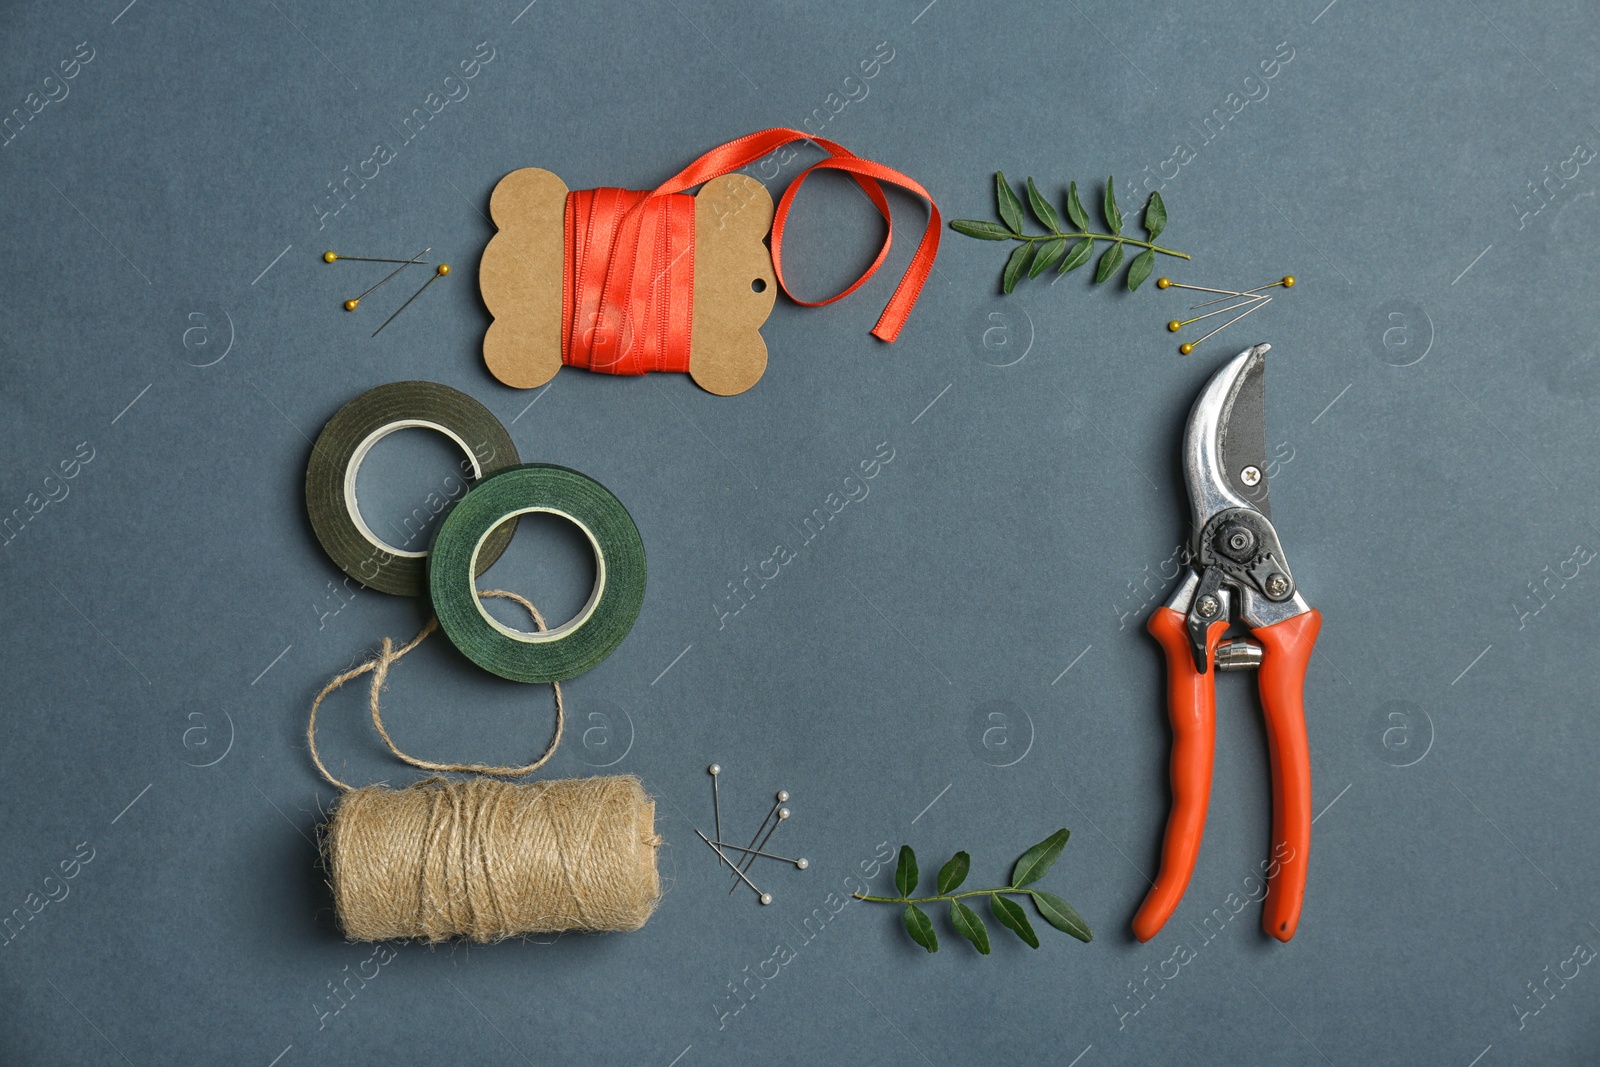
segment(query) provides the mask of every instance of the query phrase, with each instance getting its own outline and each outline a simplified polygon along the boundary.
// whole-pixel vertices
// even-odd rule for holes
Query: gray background
[[[94,55],[4,149],[0,512],[33,514],[0,550],[6,721],[0,910],[42,908],[0,947],[0,1060],[9,1063],[595,1062],[660,1064],[814,1062],[1579,1063],[1599,1047],[1596,905],[1594,590],[1597,360],[1593,319],[1596,163],[1530,192],[1581,147],[1599,148],[1592,5],[1331,3],[981,5],[962,0],[740,8],[729,3],[393,5],[112,3],[5,5],[0,106],[16,109],[82,41]],[[339,938],[311,840],[334,793],[313,773],[302,738],[308,701],[327,677],[422,622],[418,603],[338,587],[300,502],[309,441],[341,403],[402,377],[441,380],[477,396],[510,426],[524,457],[579,467],[612,488],[635,516],[650,554],[649,596],[629,641],[567,690],[574,719],[554,774],[638,773],[657,798],[666,898],[642,932],[479,947],[406,947],[334,1015],[327,992],[374,951]],[[867,335],[924,222],[914,198],[893,198],[902,233],[885,274],[844,304],[812,311],[781,299],[764,329],[771,365],[748,394],[716,399],[679,375],[624,379],[565,370],[540,394],[505,389],[484,372],[475,275],[493,183],[517,166],[550,167],[572,186],[651,186],[715,144],[817,114],[811,128],[922,181],[950,217],[992,218],[992,171],[1095,194],[1114,172],[1130,210],[1152,174],[1172,214],[1165,242],[1196,257],[1157,266],[1184,281],[1246,288],[1294,272],[1300,286],[1185,359],[1162,324],[1189,305],[1180,293],[1091,287],[1084,271],[997,294],[1004,249],[946,233],[936,272],[896,346]],[[1304,920],[1289,946],[1261,935],[1257,904],[1220,923],[1269,850],[1269,776],[1251,679],[1223,678],[1210,832],[1178,917],[1146,947],[1126,930],[1155,864],[1168,801],[1161,661],[1141,622],[1165,591],[1187,522],[1177,442],[1194,391],[1224,358],[1266,340],[1274,513],[1305,593],[1327,618],[1306,692],[1318,812]],[[1036,952],[996,928],[995,954],[981,959],[937,917],[945,948],[931,958],[909,943],[894,908],[851,903],[808,939],[803,922],[880,850],[912,842],[930,872],[957,848],[973,852],[973,887],[1002,881],[1019,852],[1060,825],[1074,835],[1045,885],[1074,903],[1098,933],[1089,946],[1047,930]],[[548,691],[489,678],[437,639],[396,670],[388,702],[401,744],[434,757],[508,760],[545,744]],[[847,281],[876,247],[876,216],[845,181],[808,185],[791,229],[791,275],[808,295]],[[691,828],[711,826],[710,761],[721,761],[729,836],[750,832],[780,786],[797,813],[773,843],[811,858],[810,871],[757,867],[774,907],[735,893]],[[582,602],[589,564],[562,531],[530,522],[488,580],[524,591],[557,616]],[[374,523],[397,522],[452,470],[454,456],[418,432],[380,447],[361,484]],[[728,592],[885,441],[894,459],[751,604],[727,619]],[[494,58],[342,211],[319,222],[316,205],[485,41]],[[456,268],[374,341],[367,335],[425,276],[414,269],[350,316],[339,308],[384,268],[321,262],[322,250],[404,257],[427,244]],[[327,753],[355,781],[411,779],[378,748],[354,686],[330,702]],[[1293,57],[1208,144],[1202,124],[1281,44]],[[894,55],[840,113],[830,115],[881,41]],[[764,972],[780,943],[794,956],[744,1004],[729,985]],[[94,457],[67,482],[53,475],[82,442]],[[93,860],[46,884],[76,849]]]

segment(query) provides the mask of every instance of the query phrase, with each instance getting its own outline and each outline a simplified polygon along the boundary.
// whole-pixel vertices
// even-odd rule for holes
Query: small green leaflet
[[[915,890],[919,876],[917,864],[913,850],[908,845],[903,845],[899,854],[895,879],[897,889],[902,897],[909,897]]]
[[[1151,273],[1154,263],[1154,252],[1147,249],[1135,258],[1129,266],[1127,277],[1127,284],[1129,291],[1136,291],[1139,286]]]
[[[1066,248],[1066,239],[1056,239],[1044,243],[1037,250],[1029,273],[1029,277],[1036,277],[1055,263],[1062,255]]]
[[[991,898],[991,909],[996,919],[1012,931],[1022,940],[1034,949],[1039,948],[1040,943],[1036,934],[1028,920],[1025,912],[1019,904],[999,894],[994,894]]]
[[[1144,216],[1144,226],[1151,241],[1155,240],[1164,229],[1168,220],[1164,203],[1158,191],[1153,191],[1146,206]]]
[[[1035,216],[1044,227],[1052,232],[1059,232],[1061,228],[1059,217],[1054,209],[1040,193],[1030,175],[1027,181],[1027,189],[1030,206]]]
[[[1121,264],[1123,260],[1123,247],[1120,243],[1111,245],[1101,256],[1096,272],[1095,280],[1097,284],[1102,283],[1110,278]]]
[[[1022,243],[1014,250],[1008,260],[1003,272],[1002,283],[1003,292],[1008,293],[1012,292],[1033,254],[1034,248],[1033,243]]]
[[[912,939],[930,953],[938,952],[938,940],[929,917],[915,905],[908,905],[904,917],[905,926]]]
[[[991,950],[987,931],[978,915],[974,911],[959,900],[952,900],[951,905],[951,920],[957,931],[971,942],[981,954],[988,955]]]
[[[1003,172],[996,172],[996,189],[998,210],[1002,220],[1016,234],[1022,233],[1024,225],[1023,209],[1020,200],[1005,178]]]
[[[1033,890],[1029,892],[1042,917],[1054,927],[1084,942],[1090,942],[1093,936],[1087,924],[1077,912],[1060,897],[1043,891]]]
[[[1123,217],[1116,201],[1113,178],[1108,177],[1104,196],[1104,214],[1112,233],[1120,235],[1123,223]]]
[[[1087,231],[1089,227],[1088,216],[1079,199],[1075,181],[1070,182],[1066,206],[1068,216],[1073,225],[1077,227],[1079,231]]]
[[[976,220],[953,220],[951,225],[956,231],[970,237],[986,240],[1005,240],[1012,239],[1014,235],[1004,227],[996,223]]]
[[[1017,861],[1013,871],[1012,886],[1018,888],[1028,885],[1042,877],[1059,857],[1069,837],[1069,831],[1063,828],[1027,850]]]
[[[937,892],[941,895],[950,894],[963,883],[970,868],[970,855],[964,851],[958,851],[940,870],[937,881]]]
[[[1062,262],[1058,272],[1063,273],[1072,270],[1088,261],[1093,252],[1095,243],[1092,239],[1083,239],[1078,241],[1071,251]]]

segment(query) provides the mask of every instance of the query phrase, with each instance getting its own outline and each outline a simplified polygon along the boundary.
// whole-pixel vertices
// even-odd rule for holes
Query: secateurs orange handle
[[[1263,915],[1263,930],[1282,941],[1291,939],[1298,924],[1304,894],[1311,829],[1311,774],[1302,692],[1305,673],[1321,622],[1320,612],[1315,610],[1252,632],[1264,648],[1259,680],[1273,782],[1273,863]],[[1183,614],[1163,606],[1152,617],[1147,627],[1167,652],[1169,714],[1173,732],[1171,775],[1173,804],[1166,828],[1159,875],[1133,921],[1134,936],[1143,943],[1154,937],[1176,910],[1191,878],[1204,832],[1213,770],[1215,722],[1215,673],[1199,674],[1193,666]],[[1213,654],[1226,622],[1212,623],[1207,641]]]
[[[1271,767],[1273,807],[1272,849],[1262,929],[1284,943],[1296,932],[1304,897],[1311,832],[1311,771],[1303,698],[1306,673],[1322,617],[1301,598],[1267,512],[1263,407],[1265,344],[1237,356],[1211,379],[1196,402],[1186,430],[1184,460],[1195,517],[1194,564],[1171,599],[1152,616],[1147,627],[1166,653],[1168,707],[1173,737],[1170,771],[1173,803],[1164,838],[1159,873],[1131,926],[1138,941],[1150,941],[1174,914],[1193,874],[1207,816],[1214,757],[1215,727],[1215,669],[1257,669]],[[1223,641],[1235,604],[1254,640]]]
[[[1305,677],[1322,621],[1320,611],[1315,609],[1252,632],[1265,651],[1258,678],[1271,764],[1273,800],[1273,859],[1279,867],[1276,877],[1269,880],[1268,895],[1264,905],[1263,928],[1270,935],[1285,943],[1293,937],[1301,914],[1307,874],[1312,823],[1311,766],[1303,699]]]
[[[1173,799],[1164,839],[1159,875],[1133,921],[1134,935],[1142,943],[1155,936],[1175,911],[1193,873],[1207,818],[1214,760],[1215,710],[1214,673],[1200,674],[1193,666],[1184,614],[1163,606],[1149,620],[1148,629],[1167,653],[1167,700],[1173,739],[1169,766]],[[1207,632],[1208,652],[1213,655],[1227,622],[1219,619]]]

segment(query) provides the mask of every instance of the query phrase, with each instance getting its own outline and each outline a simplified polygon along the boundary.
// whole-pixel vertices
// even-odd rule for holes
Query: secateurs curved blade
[[[1154,937],[1174,913],[1193,873],[1207,813],[1215,754],[1215,670],[1257,669],[1272,774],[1273,844],[1263,919],[1265,933],[1287,943],[1295,933],[1303,902],[1311,829],[1311,772],[1303,700],[1304,680],[1322,618],[1301,596],[1272,523],[1268,504],[1264,410],[1265,343],[1240,353],[1214,374],[1199,394],[1186,425],[1183,459],[1193,514],[1192,565],[1169,601],[1149,618],[1148,629],[1164,649],[1168,674],[1167,698],[1173,737],[1171,761],[1172,808],[1165,833],[1159,874],[1133,921],[1133,932],[1141,943]],[[1235,613],[1255,638],[1222,639]]]

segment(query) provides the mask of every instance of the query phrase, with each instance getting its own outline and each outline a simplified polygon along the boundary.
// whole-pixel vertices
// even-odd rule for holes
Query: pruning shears
[[[1199,394],[1187,422],[1182,456],[1193,514],[1192,563],[1173,596],[1149,620],[1148,629],[1164,649],[1168,674],[1168,707],[1173,736],[1170,770],[1173,802],[1164,837],[1159,874],[1131,925],[1141,943],[1155,936],[1174,913],[1191,878],[1204,831],[1213,771],[1215,728],[1215,670],[1257,669],[1271,765],[1273,806],[1272,851],[1263,916],[1264,932],[1286,943],[1294,936],[1302,908],[1311,833],[1311,772],[1303,699],[1305,677],[1322,616],[1302,598],[1269,515],[1264,410],[1265,343],[1240,353],[1214,374]],[[1235,613],[1252,637],[1223,638]]]

